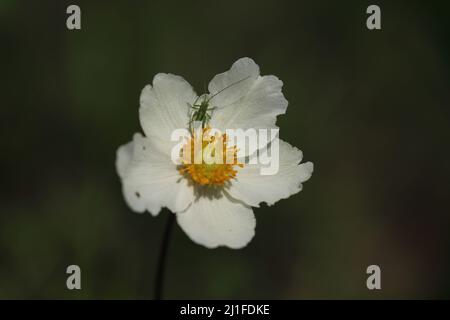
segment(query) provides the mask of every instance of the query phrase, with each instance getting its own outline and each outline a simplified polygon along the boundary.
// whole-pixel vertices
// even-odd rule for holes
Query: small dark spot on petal
[[[135,192],[136,197],[139,198],[141,197],[139,196],[141,196],[139,192]]]

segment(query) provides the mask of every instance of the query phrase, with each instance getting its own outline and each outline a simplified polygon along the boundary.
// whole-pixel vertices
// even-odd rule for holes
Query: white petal
[[[232,86],[222,92],[212,99],[211,106],[215,106],[219,107],[212,114],[211,126],[223,131],[227,129],[270,128],[276,128],[275,124],[277,115],[284,114],[286,111],[288,103],[281,91],[283,84],[281,80],[274,76],[259,76],[259,69],[252,59],[245,58],[238,60],[228,72],[217,76],[211,81],[216,85],[209,87],[212,94],[216,91],[211,91],[211,87],[215,89],[225,87],[240,79],[245,78],[245,75],[251,75],[249,79]],[[217,85],[219,82],[224,84],[221,86]],[[215,80],[220,76],[221,81]]]
[[[240,203],[222,194],[220,198],[212,197],[201,197],[195,200],[188,209],[184,212],[177,214],[177,220],[180,226],[190,238],[193,241],[208,248],[215,248],[219,246],[226,246],[235,249],[245,247],[254,235],[256,222],[251,208]]]
[[[187,179],[183,178],[177,170],[176,165],[170,160],[170,153],[167,152],[167,143],[155,137],[147,138],[139,134],[135,134],[133,141],[119,148],[117,152],[117,157],[116,164],[119,175],[122,179],[124,196],[131,209],[137,212],[143,212],[147,210],[153,215],[157,215],[160,211],[162,207],[167,207],[173,212],[179,212],[185,210],[194,199],[194,192],[192,187],[188,185]]]
[[[218,93],[210,102],[216,106],[225,106],[233,103],[244,96],[248,92],[259,75],[259,67],[251,58],[241,58],[233,64],[229,71],[217,75],[209,82],[208,89],[211,95]],[[223,88],[225,90],[219,93]]]
[[[259,206],[259,203],[264,202],[271,205],[280,200],[285,199],[302,190],[302,183],[311,177],[313,170],[313,164],[310,162],[299,164],[302,159],[302,152],[288,143],[281,140],[279,142],[279,171],[274,175],[260,175],[261,164],[251,165],[246,165],[242,168],[238,168],[238,172],[228,191],[231,196],[242,201],[251,206]]]
[[[116,154],[116,167],[118,174],[120,178],[123,178],[128,167],[131,161],[133,154],[133,141],[130,141],[130,142],[126,144],[119,147]]]
[[[187,128],[189,120],[189,110],[188,103],[192,104],[196,100],[196,95],[191,85],[181,77],[176,75],[159,73],[153,78],[153,86],[147,85],[142,91],[140,99],[140,122],[146,136],[156,136],[163,140],[168,141],[173,130],[181,128]]]

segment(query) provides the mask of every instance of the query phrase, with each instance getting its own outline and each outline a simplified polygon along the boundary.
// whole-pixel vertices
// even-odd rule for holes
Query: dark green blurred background
[[[151,298],[156,259],[168,210],[156,218],[131,212],[122,198],[120,182],[115,170],[116,147],[130,140],[134,132],[140,131],[138,112],[140,90],[160,71],[182,75],[196,87],[198,94],[215,74],[225,71],[240,57],[249,56],[260,65],[262,74],[274,74],[284,81],[284,94],[289,101],[288,114],[279,117],[282,138],[302,149],[306,161],[314,161],[315,171],[302,192],[271,207],[255,209],[257,220],[256,236],[246,249],[235,251],[223,248],[210,250],[194,244],[177,226],[170,248],[165,296],[169,298],[272,298],[279,299],[340,298],[450,298],[449,175],[449,6],[443,1],[376,1],[234,1],[72,1],[82,8],[82,31],[66,30],[66,1],[0,1],[1,121],[0,298],[61,298],[66,299],[115,298]],[[382,31],[370,31],[365,27],[367,5],[375,3],[382,7]],[[382,268],[382,290],[377,292],[366,290],[366,267],[374,263]],[[66,266],[76,264],[82,268],[82,291],[66,290]]]

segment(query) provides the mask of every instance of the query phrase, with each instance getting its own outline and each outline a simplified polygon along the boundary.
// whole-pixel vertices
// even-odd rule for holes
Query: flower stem
[[[171,231],[175,220],[175,214],[169,212],[169,215],[161,244],[160,251],[157,268],[155,280],[155,284],[154,299],[157,300],[161,300],[162,298],[164,280],[164,276],[166,261],[167,253],[170,240]]]

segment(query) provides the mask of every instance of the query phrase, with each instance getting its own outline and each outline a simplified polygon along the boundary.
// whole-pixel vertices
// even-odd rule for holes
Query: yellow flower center
[[[237,162],[237,149],[235,146],[231,147],[227,147],[227,138],[226,134],[218,134],[214,135],[210,134],[210,128],[204,128],[197,134],[193,133],[191,138],[187,141],[183,148],[181,153],[182,159],[182,164],[178,169],[181,175],[190,177],[196,183],[203,186],[222,186],[228,181],[236,177],[237,171],[234,166],[243,167],[243,164]]]

